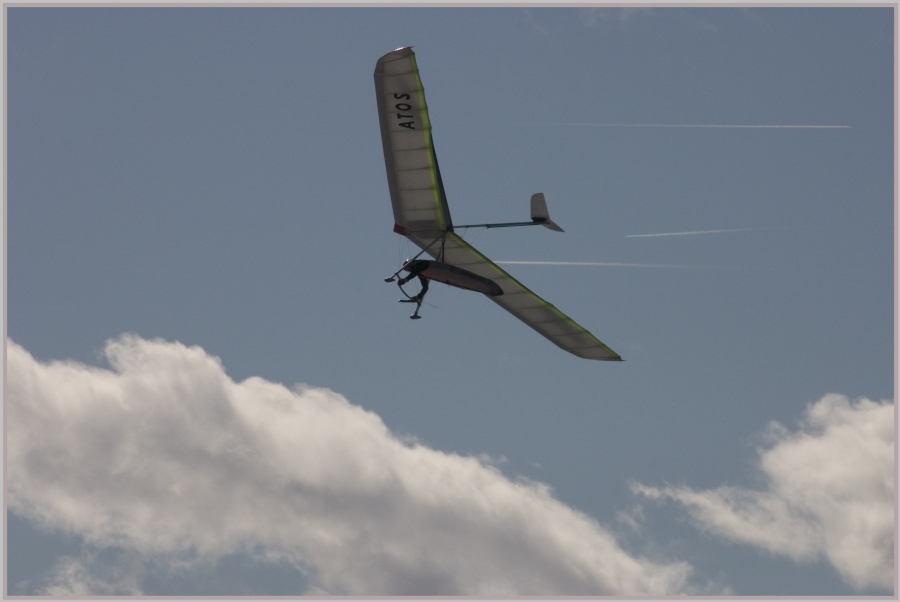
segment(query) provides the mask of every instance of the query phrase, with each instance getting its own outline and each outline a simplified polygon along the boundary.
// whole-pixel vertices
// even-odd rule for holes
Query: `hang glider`
[[[423,282],[423,292],[409,300],[418,304],[412,317],[416,319],[429,279],[482,293],[561,348],[581,358],[618,361],[621,357],[566,315],[523,285],[456,234],[451,218],[432,141],[432,128],[415,56],[411,48],[405,47],[390,52],[378,60],[374,75],[384,154],[395,223],[394,231],[406,237],[423,250],[386,281],[392,281],[405,269],[410,275],[401,279],[400,285],[417,275]],[[549,218],[543,194],[537,193],[531,199],[532,221],[500,224],[479,224],[455,227],[495,227],[541,225],[556,231],[563,230]],[[416,259],[423,254],[431,256],[433,260]]]

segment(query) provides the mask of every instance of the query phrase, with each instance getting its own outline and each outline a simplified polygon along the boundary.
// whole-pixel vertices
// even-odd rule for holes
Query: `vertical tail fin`
[[[546,205],[546,201],[543,193],[534,193],[531,198],[531,215],[532,221],[540,224],[552,230],[560,232],[565,231],[549,218],[549,213]]]

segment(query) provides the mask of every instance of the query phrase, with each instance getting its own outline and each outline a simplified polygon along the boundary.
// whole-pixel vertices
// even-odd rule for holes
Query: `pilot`
[[[429,280],[421,274],[428,266],[428,262],[419,260],[406,260],[402,269],[409,272],[408,276],[403,277],[398,280],[398,285],[401,287],[415,277],[418,276],[421,286],[421,290],[417,295],[410,297],[410,301],[417,303],[420,306],[429,287]]]

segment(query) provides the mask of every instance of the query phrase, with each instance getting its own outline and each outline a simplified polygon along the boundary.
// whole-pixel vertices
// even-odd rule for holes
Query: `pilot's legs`
[[[424,297],[427,292],[429,287],[429,283],[428,279],[422,276],[419,276],[421,286],[421,291],[410,299],[420,305],[424,299]]]
[[[410,298],[412,302],[413,301],[417,304],[416,311],[409,317],[412,319],[419,319],[420,317],[418,314],[424,297],[428,290],[429,284],[428,279],[420,275],[419,278],[422,288],[418,294]]]

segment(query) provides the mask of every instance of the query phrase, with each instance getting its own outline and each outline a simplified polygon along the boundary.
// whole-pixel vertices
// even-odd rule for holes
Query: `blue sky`
[[[722,593],[741,595],[884,595],[894,588],[892,491],[894,412],[894,13],[892,8],[585,8],[7,8],[7,479],[8,593],[270,594],[275,593],[419,594]],[[466,239],[494,261],[623,264],[586,265],[507,264],[503,267],[623,356],[623,363],[589,362],[566,354],[479,295],[435,284],[416,323],[385,278],[415,251],[394,233],[371,74],[378,56],[406,44],[416,50],[451,212],[455,223],[527,220],[530,194],[542,191],[563,234],[531,228],[469,232]],[[555,546],[573,556],[557,561],[538,552]]]

